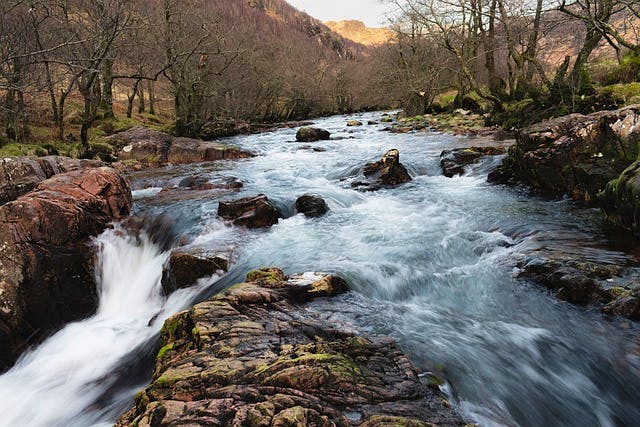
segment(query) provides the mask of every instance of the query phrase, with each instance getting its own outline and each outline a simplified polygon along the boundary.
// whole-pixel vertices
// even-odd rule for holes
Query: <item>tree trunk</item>
[[[140,84],[141,80],[139,79],[135,81],[131,94],[127,95],[128,100],[127,107],[127,111],[126,115],[128,119],[132,117],[134,101],[138,93],[138,88]]]
[[[5,117],[5,131],[7,138],[14,140],[18,139],[17,138],[17,128],[15,107],[14,103],[15,99],[15,90],[11,86],[6,90],[5,99],[5,107],[6,112]]]
[[[149,106],[149,114],[153,115],[157,114],[155,112],[155,100],[154,83],[152,80],[148,80],[148,85],[147,90],[148,94]]]
[[[103,64],[101,80],[102,92],[102,101],[101,103],[104,109],[104,118],[111,118],[115,117],[113,109],[113,61],[110,59],[105,59]]]
[[[586,83],[585,78],[586,65],[591,54],[603,37],[601,33],[594,28],[588,28],[584,43],[576,58],[574,65],[569,77],[573,89],[576,94],[582,93]]]
[[[144,90],[141,84],[138,87],[138,114],[142,114],[145,113],[146,108],[145,103],[145,97]]]

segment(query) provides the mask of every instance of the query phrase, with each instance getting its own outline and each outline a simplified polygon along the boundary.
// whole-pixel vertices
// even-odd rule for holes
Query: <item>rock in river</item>
[[[163,289],[167,295],[178,289],[186,288],[195,284],[198,279],[210,276],[219,271],[227,271],[229,262],[226,257],[219,255],[192,253],[178,250],[172,253],[166,266],[163,271],[162,282]]]
[[[279,219],[282,215],[270,200],[265,195],[261,194],[257,196],[245,198],[233,201],[221,201],[219,204],[218,215],[223,218],[232,221],[234,225],[244,226],[250,228],[265,228],[277,224]]]
[[[102,167],[75,171],[57,175],[40,183],[34,191],[0,207],[0,369],[7,366],[25,349],[65,322],[76,320],[91,313],[96,308],[96,294],[93,266],[93,253],[89,248],[89,238],[102,232],[109,222],[128,216],[132,203],[131,191],[125,179],[114,169]]]
[[[465,423],[444,403],[439,394],[422,383],[411,363],[389,337],[359,335],[342,325],[324,320],[305,302],[323,297],[331,297],[347,290],[346,283],[338,277],[314,273],[287,277],[278,269],[265,269],[248,274],[249,283],[240,284],[217,296],[171,318],[164,325],[152,383],[136,397],[136,406],[117,421],[116,426],[210,425],[215,426],[401,426],[461,426]]]
[[[296,138],[297,142],[313,142],[323,140],[329,140],[331,133],[323,129],[311,127],[302,127],[297,131]]]
[[[441,153],[440,158],[441,167],[444,175],[450,178],[455,176],[464,174],[466,166],[473,164],[479,161],[482,157],[490,155],[499,155],[505,153],[505,148],[501,146],[493,147],[492,145],[487,147],[472,147],[449,150],[445,150]]]
[[[329,211],[329,208],[327,204],[324,199],[317,195],[313,194],[305,194],[297,199],[295,203],[295,208],[297,213],[303,213],[307,217],[319,217],[323,215]]]
[[[630,166],[616,179],[608,183],[603,193],[601,193],[599,200],[601,206],[608,220],[613,223],[632,232],[636,237],[640,237],[640,162],[636,161]]]
[[[368,181],[357,181],[352,183],[352,187],[360,187],[367,190],[375,190],[386,187],[393,187],[408,182],[412,180],[406,168],[399,162],[399,151],[396,149],[391,149],[385,154],[381,160],[365,165],[363,172]]]

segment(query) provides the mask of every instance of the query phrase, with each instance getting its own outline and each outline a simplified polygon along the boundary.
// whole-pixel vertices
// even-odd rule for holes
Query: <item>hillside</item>
[[[363,22],[356,20],[346,20],[342,21],[331,21],[325,22],[325,25],[335,32],[346,38],[367,46],[377,46],[388,42],[392,35],[391,29],[383,28],[377,28],[367,27]]]

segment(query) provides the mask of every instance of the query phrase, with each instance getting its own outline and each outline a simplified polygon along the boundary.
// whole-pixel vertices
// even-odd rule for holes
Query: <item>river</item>
[[[295,143],[295,129],[231,138],[227,142],[261,154],[253,159],[167,168],[133,175],[135,215],[166,215],[174,219],[179,232],[189,238],[189,246],[232,253],[232,266],[227,276],[200,281],[196,287],[176,293],[167,300],[160,293],[161,269],[168,255],[144,238],[141,243],[112,229],[95,240],[101,251],[98,272],[101,293],[100,308],[94,317],[68,325],[37,348],[23,356],[13,369],[0,377],[0,426],[74,426],[109,425],[131,404],[133,395],[149,381],[152,356],[157,349],[156,338],[164,318],[242,279],[248,270],[267,265],[279,266],[289,273],[308,271],[334,272],[348,280],[354,292],[336,299],[330,316],[367,332],[388,334],[396,338],[421,370],[442,370],[449,381],[442,387],[464,418],[483,426],[640,426],[640,343],[637,325],[622,319],[605,319],[598,310],[579,308],[560,301],[541,288],[515,278],[519,262],[535,254],[627,265],[630,276],[639,276],[638,260],[624,236],[609,237],[598,212],[565,200],[551,201],[533,197],[518,189],[487,184],[486,174],[501,161],[491,156],[460,177],[444,178],[438,165],[441,150],[487,142],[431,132],[396,134],[381,131],[383,124],[348,128],[346,120],[379,121],[382,112],[317,119],[315,124],[332,132],[333,140],[309,144]],[[281,207],[287,217],[269,230],[251,231],[228,226],[215,216],[220,198],[231,199],[263,193]],[[380,158],[389,148],[398,148],[413,181],[398,188],[359,193],[349,186],[365,163]],[[245,187],[224,194],[179,190],[159,192],[196,173],[215,183],[235,176]],[[309,219],[293,214],[294,199],[307,192],[320,194],[332,210],[323,218]]]

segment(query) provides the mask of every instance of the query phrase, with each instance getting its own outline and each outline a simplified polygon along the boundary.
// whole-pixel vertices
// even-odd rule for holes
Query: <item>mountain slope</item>
[[[377,28],[367,27],[363,22],[356,20],[345,20],[341,21],[331,21],[325,22],[325,25],[335,32],[346,38],[367,46],[377,46],[388,42],[392,36],[391,30],[384,28]]]

